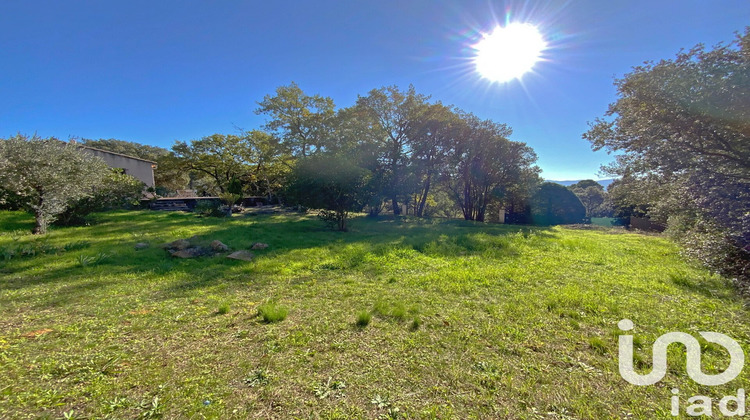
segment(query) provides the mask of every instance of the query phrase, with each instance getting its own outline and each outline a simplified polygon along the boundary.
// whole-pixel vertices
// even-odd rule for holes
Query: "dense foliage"
[[[86,223],[86,217],[92,213],[106,210],[137,206],[143,194],[144,184],[139,180],[116,169],[111,169],[109,174],[104,178],[100,184],[93,187],[90,195],[69,203],[68,208],[57,217],[55,224],[68,226],[73,225],[80,225]]]
[[[359,98],[354,106],[339,110],[332,116],[333,102],[328,98],[306,95],[295,85],[278,88],[275,96],[266,96],[258,112],[272,117],[265,126],[277,132],[287,146],[280,150],[293,158],[335,154],[348,157],[355,166],[370,172],[367,207],[370,214],[378,214],[384,208],[397,215],[407,212],[421,217],[427,215],[452,215],[459,210],[467,220],[484,221],[487,207],[493,204],[501,206],[528,195],[539,181],[536,156],[527,145],[507,139],[513,131],[507,125],[480,118],[437,102],[430,102],[428,97],[417,93],[411,85],[405,92],[392,85],[372,90]],[[289,164],[294,165],[294,159],[286,159]]]
[[[612,213],[611,205],[607,192],[601,184],[593,180],[588,179],[580,181],[568,187],[579,199],[586,209],[586,217],[611,217]]]
[[[531,214],[532,220],[535,224],[542,225],[574,224],[583,222],[586,215],[586,211],[583,205],[576,195],[569,189],[561,185],[550,182],[545,182],[540,186],[531,199]]]
[[[86,146],[157,161],[155,194],[162,195],[177,193],[217,197],[227,204],[238,202],[244,196],[263,196],[268,203],[280,202],[331,211],[339,229],[346,229],[346,212],[366,210],[371,216],[386,211],[396,216],[402,215],[455,217],[461,215],[467,220],[483,221],[493,219],[503,209],[526,208],[533,191],[541,182],[534,151],[524,143],[510,140],[512,129],[505,124],[480,118],[417,93],[412,85],[404,91],[393,85],[371,90],[350,107],[337,109],[331,98],[307,94],[294,83],[280,87],[259,102],[255,113],[268,117],[261,130],[241,131],[236,134],[215,134],[196,139],[175,142],[171,150],[113,139],[81,140]],[[89,209],[108,207],[93,189],[84,201],[81,196],[70,198],[78,204],[66,213],[61,223],[80,222]],[[367,188],[350,203],[343,204],[320,192],[330,187],[349,189],[365,177]],[[9,189],[0,190],[8,208],[17,208],[17,198]],[[352,185],[347,184],[347,175],[355,176]],[[323,186],[315,183],[334,182]]]
[[[623,178],[615,188],[621,200],[618,207],[644,210],[651,217],[668,223],[670,232],[687,245],[688,252],[722,273],[747,280],[750,267],[750,129],[750,29],[733,42],[708,49],[701,45],[680,53],[675,59],[643,64],[616,82],[619,97],[606,114],[610,119],[598,119],[584,136],[596,150],[602,149],[619,152],[616,162],[605,170]]]
[[[302,159],[297,163],[287,190],[288,197],[295,202],[311,208],[322,209],[321,218],[327,222],[331,222],[339,231],[346,231],[348,215],[350,211],[360,211],[369,200],[371,192],[370,185],[371,173],[353,163],[346,157],[328,154],[307,157]]]
[[[46,233],[48,225],[75,202],[92,196],[95,189],[103,185],[109,173],[109,168],[100,158],[81,152],[76,145],[64,143],[54,138],[29,137],[18,134],[7,139],[0,140],[0,183],[17,205],[34,214],[36,222],[34,233],[41,234]]]

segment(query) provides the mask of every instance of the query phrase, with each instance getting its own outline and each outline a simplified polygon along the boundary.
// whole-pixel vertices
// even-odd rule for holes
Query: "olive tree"
[[[48,225],[72,203],[92,195],[95,188],[100,185],[110,172],[109,167],[100,158],[81,152],[77,146],[64,143],[54,138],[29,137],[18,134],[7,139],[0,140],[0,186],[20,199],[23,208],[33,213],[36,221],[33,231],[36,235],[46,233]]]

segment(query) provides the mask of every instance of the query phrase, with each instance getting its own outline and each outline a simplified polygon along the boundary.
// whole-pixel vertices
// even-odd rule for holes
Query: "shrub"
[[[222,315],[229,313],[230,305],[225,303],[219,306],[217,310],[217,314]]]
[[[100,185],[96,186],[92,195],[82,198],[71,203],[57,218],[55,224],[64,226],[79,225],[85,225],[87,216],[94,212],[104,211],[112,209],[133,207],[137,205],[142,195],[144,184],[132,176],[123,174],[117,170],[112,170]]]
[[[205,217],[226,217],[226,212],[222,210],[222,206],[220,202],[213,200],[200,200],[196,205],[193,210],[193,212]]]
[[[340,231],[347,231],[347,221],[349,212],[362,210],[371,195],[370,184],[372,174],[369,170],[359,167],[347,157],[328,154],[308,157],[298,160],[285,192],[290,203],[325,210],[320,213],[322,219],[328,224]]]

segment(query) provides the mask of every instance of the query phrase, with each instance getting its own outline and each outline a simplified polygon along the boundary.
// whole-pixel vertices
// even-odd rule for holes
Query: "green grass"
[[[357,315],[355,323],[358,327],[362,327],[363,328],[369,325],[371,321],[372,316],[370,312],[368,311],[360,311]]]
[[[316,218],[299,215],[273,215],[211,219],[182,213],[114,212],[99,215],[92,226],[55,229],[43,239],[13,232],[34,226],[26,214],[0,212],[0,250],[13,248],[13,256],[0,258],[0,418],[60,418],[71,411],[78,418],[332,418],[669,418],[670,388],[677,387],[683,400],[698,394],[718,399],[749,383],[748,369],[734,381],[719,387],[701,387],[686,377],[682,347],[670,347],[670,370],[659,386],[635,387],[620,379],[617,362],[618,320],[634,320],[637,366],[649,369],[651,342],[668,331],[717,331],[737,339],[746,349],[750,340],[750,314],[728,281],[682,260],[676,246],[663,238],[603,229],[536,228],[472,223],[353,218],[350,233],[327,231]],[[252,263],[217,256],[174,260],[158,244],[195,235],[208,242],[217,238],[234,250],[246,249],[256,242],[269,243],[269,249],[256,251]],[[728,365],[723,349],[704,343],[703,370],[714,373]],[[377,320],[362,328],[351,322],[363,309]],[[135,251],[135,242],[150,242],[150,248]]]
[[[258,307],[258,314],[265,323],[271,323],[283,321],[287,317],[288,313],[288,309],[287,308],[276,303],[269,302],[263,304]]]

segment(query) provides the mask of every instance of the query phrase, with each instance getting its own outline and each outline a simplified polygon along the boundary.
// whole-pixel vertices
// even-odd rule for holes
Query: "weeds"
[[[0,248],[0,258],[7,261],[17,257],[31,258],[43,255],[54,254],[87,248],[90,244],[85,241],[79,241],[67,243],[61,247],[55,246],[51,244],[45,239],[43,240],[37,240],[29,243],[5,246]]]
[[[243,379],[243,383],[244,383],[250,387],[264,386],[269,384],[270,380],[270,376],[267,370],[261,368],[254,371],[247,377]]]
[[[363,328],[369,325],[372,316],[370,312],[368,311],[360,311],[357,315],[357,317],[355,323],[357,327]]]
[[[418,330],[422,324],[421,318],[419,316],[415,316],[413,319],[411,324],[410,327],[411,330],[414,331]]]
[[[139,416],[140,419],[150,419],[161,418],[163,414],[163,407],[160,400],[159,396],[154,396],[150,401],[146,400],[141,402],[138,408],[142,410]]]
[[[282,321],[287,318],[288,313],[288,309],[285,307],[273,302],[268,302],[263,304],[258,307],[258,314],[261,318],[264,323],[273,323]]]
[[[320,399],[324,399],[333,396],[343,396],[342,390],[346,388],[345,382],[341,381],[334,381],[330,376],[327,381],[315,386],[313,390],[316,397]]]
[[[83,254],[79,255],[77,259],[78,264],[80,267],[84,267],[96,265],[108,259],[112,255],[110,254],[100,252],[92,256],[88,256]]]

